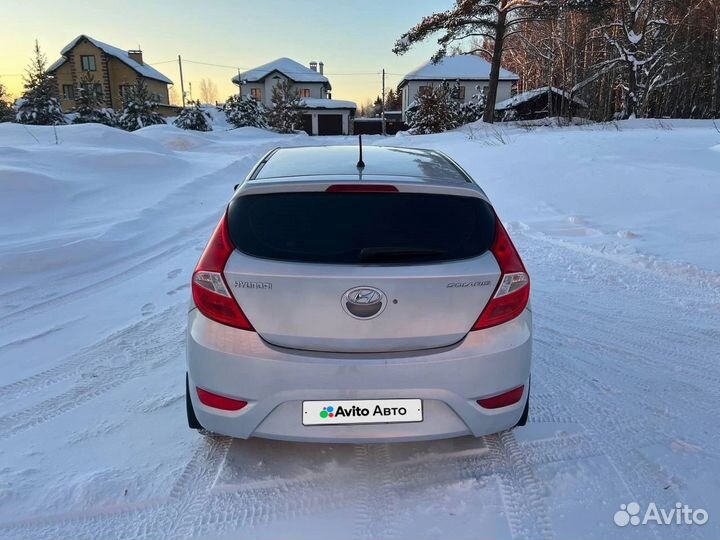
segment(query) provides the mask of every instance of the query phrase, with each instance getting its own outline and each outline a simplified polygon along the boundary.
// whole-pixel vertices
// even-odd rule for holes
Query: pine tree
[[[201,108],[199,99],[198,101],[190,101],[187,107],[182,110],[180,114],[173,123],[177,127],[188,130],[200,131],[205,132],[212,131],[211,118],[210,114]]]
[[[399,111],[401,108],[401,99],[399,95],[391,88],[388,92],[385,99],[385,111]]]
[[[301,112],[302,101],[299,97],[296,91],[292,88],[292,84],[288,79],[273,87],[272,96],[272,107],[268,113],[268,125],[275,131],[282,133],[291,133],[300,128],[302,124],[302,110]]]
[[[14,120],[15,115],[13,106],[7,94],[5,86],[0,82],[0,123],[5,122],[9,122]]]
[[[26,71],[26,75],[24,79],[24,93],[17,111],[16,118],[18,122],[26,124],[43,125],[58,125],[66,123],[66,119],[61,109],[57,95],[57,88],[55,80],[51,77],[46,68],[47,61],[36,40],[34,50],[34,56]]]
[[[419,134],[437,133],[456,128],[460,125],[459,110],[459,105],[452,97],[452,89],[446,81],[437,86],[429,87],[418,94],[415,101],[410,107],[406,119],[412,133]]]
[[[97,91],[97,85],[92,74],[88,73],[83,76],[80,83],[76,89],[76,115],[72,124],[97,123],[113,127],[117,126],[117,116],[112,108],[105,108],[102,99],[102,93]]]
[[[377,96],[373,104],[372,114],[374,117],[378,117],[382,115],[383,102],[380,96]]]
[[[471,96],[470,100],[460,105],[458,110],[459,122],[461,124],[465,124],[477,121],[483,117],[486,101],[485,94],[480,89],[479,84],[475,88],[476,92]]]
[[[405,122],[410,129],[415,125],[416,119],[417,114],[419,109],[419,101],[417,98],[408,104],[405,113],[406,120]]]
[[[133,86],[129,88],[124,100],[124,108],[118,121],[118,126],[127,131],[133,131],[147,126],[166,123],[165,119],[157,112],[157,97],[150,92],[146,82],[142,78],[138,78]]]
[[[492,124],[497,92],[505,38],[516,32],[519,25],[531,20],[549,16],[561,0],[455,0],[454,6],[448,10],[427,16],[397,40],[393,49],[394,54],[404,54],[414,45],[439,32],[444,32],[437,40],[439,48],[433,57],[433,61],[438,61],[448,53],[448,47],[467,38],[480,37],[492,42],[492,52],[485,48],[467,52],[466,54],[479,52],[491,55],[491,66],[487,100],[489,104],[484,113],[484,121]]]
[[[235,127],[246,127],[267,128],[267,109],[262,103],[249,96],[232,95],[227,99],[223,108],[227,121]]]

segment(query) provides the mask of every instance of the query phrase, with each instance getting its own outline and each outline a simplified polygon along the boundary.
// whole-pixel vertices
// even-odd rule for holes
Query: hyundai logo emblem
[[[381,290],[371,287],[356,287],[347,291],[343,294],[341,303],[345,312],[353,318],[366,320],[374,318],[381,314],[385,308],[387,301],[386,295]]]

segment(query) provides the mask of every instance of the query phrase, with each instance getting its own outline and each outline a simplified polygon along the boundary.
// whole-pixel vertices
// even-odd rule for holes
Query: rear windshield
[[[431,194],[405,193],[358,193],[297,192],[240,196],[232,201],[228,209],[228,221],[231,238],[237,249],[250,256],[286,261],[329,264],[406,264],[438,262],[476,257],[489,249],[495,234],[494,212],[488,203],[479,198]]]

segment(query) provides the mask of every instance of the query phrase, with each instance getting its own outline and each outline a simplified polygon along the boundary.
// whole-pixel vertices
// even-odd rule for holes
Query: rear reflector
[[[204,405],[215,408],[228,411],[239,411],[247,405],[246,401],[229,398],[215,394],[197,387],[196,389],[198,397]]]
[[[499,395],[488,398],[477,400],[477,402],[481,407],[489,409],[495,409],[515,404],[522,398],[524,390],[524,386],[519,387]]]
[[[352,184],[340,184],[329,186],[325,192],[398,192],[398,190],[395,186],[391,185]]]

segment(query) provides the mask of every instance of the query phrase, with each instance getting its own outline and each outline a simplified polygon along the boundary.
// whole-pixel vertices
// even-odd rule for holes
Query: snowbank
[[[635,121],[563,128],[529,125],[489,126],[479,123],[441,135],[363,138],[365,143],[435,148],[446,152],[468,170],[487,191],[524,257],[533,280],[534,356],[530,425],[490,437],[398,445],[304,445],[273,441],[206,438],[188,430],[184,418],[184,337],[190,277],[197,260],[233,189],[265,152],[279,145],[356,144],[356,138],[283,135],[253,128],[197,133],[156,125],[131,134],[92,124],[51,128],[0,124],[0,397],[0,539],[153,538],[232,538],[242,535],[263,538],[478,538],[639,538],[690,534],[689,529],[619,528],[612,521],[621,504],[654,502],[670,511],[678,501],[709,511],[710,522],[694,531],[697,537],[720,537],[718,444],[720,289],[720,212],[720,135],[709,121]]]
[[[720,272],[720,249],[709,249],[708,241],[720,228],[720,213],[715,209],[720,199],[720,155],[714,149],[720,141],[720,135],[711,121],[677,120],[632,120],[607,124],[593,124],[559,128],[520,123],[490,125],[478,122],[445,134],[394,138],[380,144],[437,148],[446,152],[458,161],[485,189],[505,221],[517,223],[530,232],[626,258],[648,266],[671,264],[693,273],[687,265],[700,271]]]

